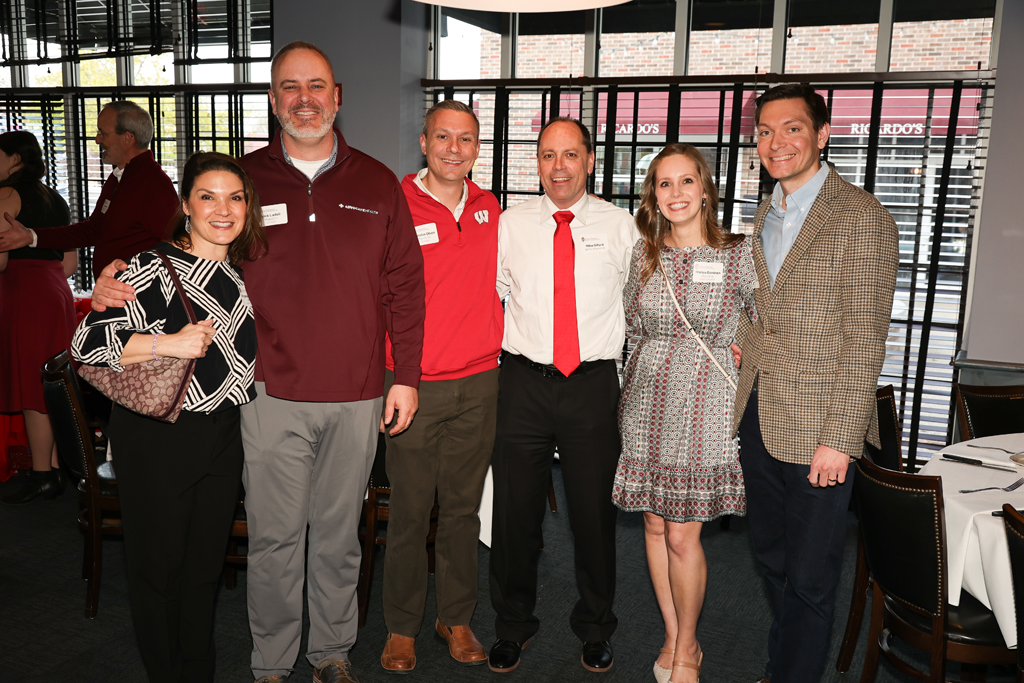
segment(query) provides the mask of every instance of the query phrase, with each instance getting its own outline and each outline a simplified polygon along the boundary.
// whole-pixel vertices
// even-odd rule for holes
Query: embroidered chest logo
[[[476,212],[475,212],[474,216],[479,225],[488,222],[488,210],[481,210]]]

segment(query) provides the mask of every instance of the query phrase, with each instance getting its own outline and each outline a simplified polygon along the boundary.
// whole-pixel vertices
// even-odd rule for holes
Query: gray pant
[[[314,666],[329,658],[345,659],[357,636],[357,585],[361,554],[357,531],[366,487],[376,447],[383,398],[343,403],[316,403],[281,400],[267,395],[264,383],[257,383],[257,399],[242,407],[241,423],[245,455],[244,480],[249,543],[247,576],[249,621],[253,638],[252,670],[255,677],[290,674],[297,660],[302,628],[302,590],[308,567],[307,595],[310,624],[307,659]],[[308,559],[304,557],[308,524]]]

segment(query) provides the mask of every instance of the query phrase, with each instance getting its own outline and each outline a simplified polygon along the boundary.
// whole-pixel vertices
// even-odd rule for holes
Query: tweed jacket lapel
[[[769,302],[773,299],[776,293],[781,290],[786,280],[803,255],[812,244],[817,234],[830,218],[833,210],[832,199],[838,185],[841,181],[838,175],[834,169],[830,169],[828,175],[809,211],[794,243],[786,257],[777,276],[769,298]]]

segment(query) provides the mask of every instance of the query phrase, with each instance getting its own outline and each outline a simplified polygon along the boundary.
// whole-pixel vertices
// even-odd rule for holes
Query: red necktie
[[[570,224],[574,217],[571,211],[560,211],[553,214],[557,225],[554,235],[554,257],[553,261],[554,289],[553,363],[560,372],[567,377],[580,365],[579,338],[577,324],[574,266],[574,244],[571,232]]]

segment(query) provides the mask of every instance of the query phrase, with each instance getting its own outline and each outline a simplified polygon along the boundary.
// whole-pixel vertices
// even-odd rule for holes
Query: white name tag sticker
[[[111,201],[112,200],[108,199],[106,200],[105,200],[101,208],[101,213],[104,214],[106,213],[110,205]]]
[[[265,205],[262,208],[264,226],[270,226],[284,224],[288,222],[287,206],[284,202],[279,204]]]
[[[706,262],[695,262],[693,270],[693,282],[700,283],[722,283],[724,279],[724,268],[722,263],[714,262],[710,263]]]
[[[606,236],[602,234],[592,234],[588,235],[580,235],[578,238],[578,243],[582,248],[583,253],[591,253],[604,252],[608,251],[608,242]]]
[[[435,244],[439,242],[439,237],[436,223],[429,223],[416,226],[415,229],[420,246]]]

